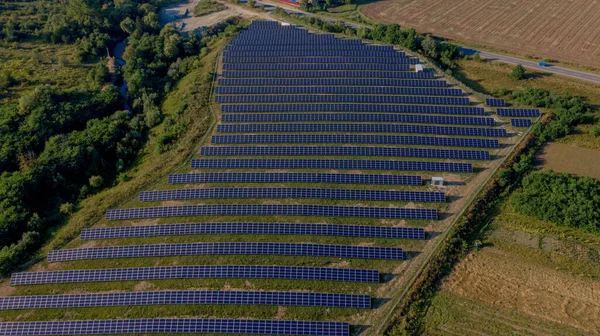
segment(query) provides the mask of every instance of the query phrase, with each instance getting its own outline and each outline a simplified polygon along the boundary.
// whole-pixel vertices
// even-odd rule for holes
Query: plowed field
[[[483,45],[525,55],[532,55],[592,66],[600,67],[600,27],[597,22],[600,17],[600,5],[597,0],[530,0],[526,1],[498,0],[380,0],[361,7],[361,11],[370,18],[384,23],[397,23],[405,27],[413,27],[421,32],[427,32],[447,38]]]

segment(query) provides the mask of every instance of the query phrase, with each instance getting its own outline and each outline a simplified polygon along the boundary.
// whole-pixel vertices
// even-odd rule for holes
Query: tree
[[[438,46],[436,40],[429,35],[427,35],[425,39],[422,41],[421,46],[425,55],[426,55],[436,60],[439,56]]]
[[[512,77],[517,80],[521,80],[524,78],[525,74],[525,69],[522,65],[518,64],[519,65],[516,65],[512,72]]]
[[[133,21],[130,17],[126,17],[120,24],[120,28],[125,32],[129,34],[132,34],[135,30],[136,26],[135,21]]]
[[[308,11],[309,9],[308,5],[308,1],[306,0],[301,0],[300,5],[300,9],[304,11]]]
[[[256,5],[256,0],[248,0],[248,5],[250,8],[254,8]]]

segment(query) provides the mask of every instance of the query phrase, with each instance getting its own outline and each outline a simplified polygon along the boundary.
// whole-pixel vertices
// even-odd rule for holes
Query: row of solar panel
[[[236,305],[268,305],[301,306],[336,307],[349,308],[371,308],[371,298],[367,295],[340,294],[309,292],[278,292],[256,291],[156,291],[154,292],[134,292],[52,295],[18,296],[0,297],[0,310],[59,308],[94,307],[154,305],[177,305],[184,304],[197,305],[201,304]]]
[[[501,107],[506,106],[506,102],[504,100],[500,99],[493,99],[487,98],[486,101],[486,105],[488,106],[497,107]]]
[[[303,188],[203,188],[199,189],[164,190],[148,191],[140,192],[139,201],[159,201],[170,200],[203,199],[244,198],[282,198],[293,199],[297,198],[318,199],[336,199],[343,200],[404,201],[427,202],[445,202],[445,194],[440,192],[402,191],[380,190],[332,189]]]
[[[368,112],[391,113],[416,113],[470,115],[486,115],[485,109],[478,107],[456,106],[431,106],[409,105],[362,104],[233,104],[231,105],[225,104],[221,106],[221,111],[225,113],[246,112]]]
[[[175,174],[169,175],[168,181],[173,184],[192,183],[281,183],[285,182],[294,183],[325,183],[348,184],[382,184],[405,185],[422,185],[422,180],[420,176],[388,175],[364,174],[341,174],[319,173],[263,173],[249,172],[237,173],[205,173],[183,174]]]
[[[227,95],[220,95],[215,97],[216,103],[315,103],[381,103],[410,104],[447,105],[470,105],[469,98],[445,97],[413,96],[374,95]]]
[[[311,78],[328,78],[345,77],[368,78],[417,78],[430,79],[435,78],[435,74],[432,72],[392,72],[370,71],[223,71],[222,76],[228,78]]]
[[[212,137],[212,143],[217,144],[263,144],[320,143],[351,144],[395,144],[436,146],[461,147],[494,148],[499,148],[499,142],[495,139],[446,138],[442,137],[408,136],[365,135],[329,135],[325,134],[309,135],[288,134],[286,135],[218,135]]]
[[[360,40],[343,40],[325,37],[320,35],[321,36],[311,36],[303,37],[291,38],[287,36],[269,36],[270,39],[237,39],[230,42],[230,45],[304,45],[311,45],[318,44],[327,43],[335,45],[347,45],[360,44]]]
[[[373,157],[377,156],[392,157],[410,157],[433,158],[478,160],[490,160],[490,155],[488,151],[461,150],[453,150],[422,148],[357,147],[341,146],[330,147],[328,146],[314,146],[310,147],[302,146],[260,146],[256,147],[240,146],[233,147],[229,146],[221,146],[217,147],[202,147],[199,153],[203,156],[270,156],[274,155],[279,156],[366,156]]]
[[[99,259],[178,256],[203,255],[279,255],[325,257],[395,260],[403,260],[403,250],[399,248],[364,246],[331,245],[313,244],[285,243],[251,242],[221,242],[213,243],[162,244],[146,245],[111,246],[92,248],[85,248],[54,250],[49,251],[47,261],[52,262]]]
[[[373,114],[351,113],[331,113],[327,114],[319,113],[307,113],[297,114],[289,113],[283,114],[267,113],[265,114],[225,114],[221,116],[221,121],[234,123],[243,122],[286,122],[315,121],[327,121],[336,122],[340,121],[349,122],[384,122],[405,123],[444,124],[481,125],[492,126],[496,123],[493,118],[449,116],[425,115],[397,114]]]
[[[375,58],[400,58],[405,60],[406,56],[398,52],[392,51],[383,51],[339,50],[316,50],[278,51],[271,50],[273,51],[230,51],[226,53],[226,57],[294,57],[298,58],[305,57],[346,57]]]
[[[424,95],[447,96],[462,96],[463,93],[461,89],[417,87],[418,88],[396,87],[376,87],[328,86],[251,86],[243,87],[245,86],[236,87],[220,86],[216,88],[216,94],[353,94],[398,95]]]
[[[239,86],[297,86],[301,85],[320,86],[375,86],[379,87],[384,86],[397,86],[420,87],[447,87],[446,80],[425,80],[421,79],[411,80],[385,79],[351,78],[246,78],[229,79],[223,78],[218,78],[218,84],[222,86],[232,85]]]
[[[495,128],[484,128],[444,126],[401,124],[320,124],[315,123],[309,124],[298,124],[294,123],[288,124],[280,123],[282,124],[222,124],[217,126],[217,132],[226,133],[249,133],[272,132],[353,132],[398,133],[430,134],[447,135],[460,135],[490,137],[506,137],[507,133],[505,129]]]
[[[511,125],[514,127],[529,127],[532,125],[532,121],[529,119],[511,119]]]
[[[218,204],[214,205],[198,205],[154,207],[107,210],[106,220],[116,220],[146,218],[181,217],[216,215],[279,215],[302,216],[335,217],[393,218],[437,220],[437,209],[409,208],[390,208],[347,206],[329,206],[298,204]]]
[[[228,234],[289,235],[312,235],[354,237],[391,238],[406,239],[425,239],[425,233],[423,228],[394,227],[325,224],[298,224],[276,223],[251,223],[235,222],[233,223],[195,223],[128,226],[83,229],[81,233],[81,239],[85,240],[161,236],[184,235]]]
[[[329,64],[325,63],[259,63],[255,64],[251,63],[226,63],[222,66],[224,70],[241,70],[248,71],[271,70],[300,71],[342,70],[373,71],[409,71],[411,67],[407,64],[390,64],[368,63],[333,63]]]
[[[113,320],[85,320],[63,321],[17,322],[0,322],[0,334],[14,336],[68,335],[115,334],[138,334],[161,333],[171,334],[180,333],[256,334],[281,335],[292,335],[349,336],[349,324],[342,322],[324,322],[302,321],[273,320],[223,319],[190,319],[169,318],[165,319],[135,319]]]
[[[225,48],[225,52],[230,51],[267,51],[265,50],[286,51],[311,50],[358,50],[381,51],[395,51],[392,46],[382,46],[363,44],[334,45],[330,44],[319,44],[314,46],[308,45],[268,45],[264,46],[254,45],[229,45]]]
[[[396,161],[366,160],[327,160],[305,159],[194,159],[191,164],[193,168],[220,169],[356,169],[379,170],[429,171],[460,172],[469,173],[473,171],[471,163],[437,162]]]
[[[223,57],[223,63],[253,63],[257,64],[262,63],[302,63],[306,64],[311,63],[323,63],[350,64],[371,63],[374,61],[369,57],[363,57],[331,56],[295,57],[287,56],[289,57],[267,56],[263,57],[249,56],[230,56],[226,53]],[[420,64],[420,59],[404,57],[391,57],[389,58],[378,58],[377,63],[380,64]],[[314,46],[308,46],[312,48]]]
[[[540,115],[540,111],[536,109],[508,109],[498,108],[496,113],[500,116],[511,117],[537,117]]]

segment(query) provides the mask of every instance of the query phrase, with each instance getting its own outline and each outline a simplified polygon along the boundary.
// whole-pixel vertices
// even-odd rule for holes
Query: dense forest
[[[34,43],[39,47],[68,46],[76,51],[71,61],[59,60],[49,62],[57,77],[73,68],[89,70],[87,75],[70,88],[38,80],[19,82],[15,75],[20,69],[4,66],[0,78],[2,101],[0,108],[0,246],[0,273],[5,274],[19,264],[46,239],[50,228],[59,224],[75,210],[80,200],[103,188],[121,182],[125,177],[124,172],[134,161],[147,139],[150,129],[160,124],[165,124],[158,151],[166,150],[188,126],[172,117],[164,117],[160,109],[161,102],[179,79],[202,64],[202,57],[208,53],[207,42],[222,31],[231,34],[241,27],[235,19],[204,32],[201,39],[196,33],[182,34],[169,24],[163,26],[159,21],[158,10],[170,2],[159,0],[71,0],[59,5],[47,0],[28,3],[6,1],[1,4],[0,25],[0,39],[14,47]],[[111,75],[103,55],[123,38],[128,41],[123,57],[127,62],[123,70]],[[118,88],[119,76],[127,81],[130,110],[125,110]],[[35,48],[30,57],[35,58]]]

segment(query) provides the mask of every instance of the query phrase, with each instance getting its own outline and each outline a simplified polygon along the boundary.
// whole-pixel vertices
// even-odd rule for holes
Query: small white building
[[[444,181],[443,177],[432,177],[431,181],[431,185],[434,186],[444,186]]]
[[[422,72],[424,71],[423,68],[422,64],[416,64],[415,67],[415,72]]]

